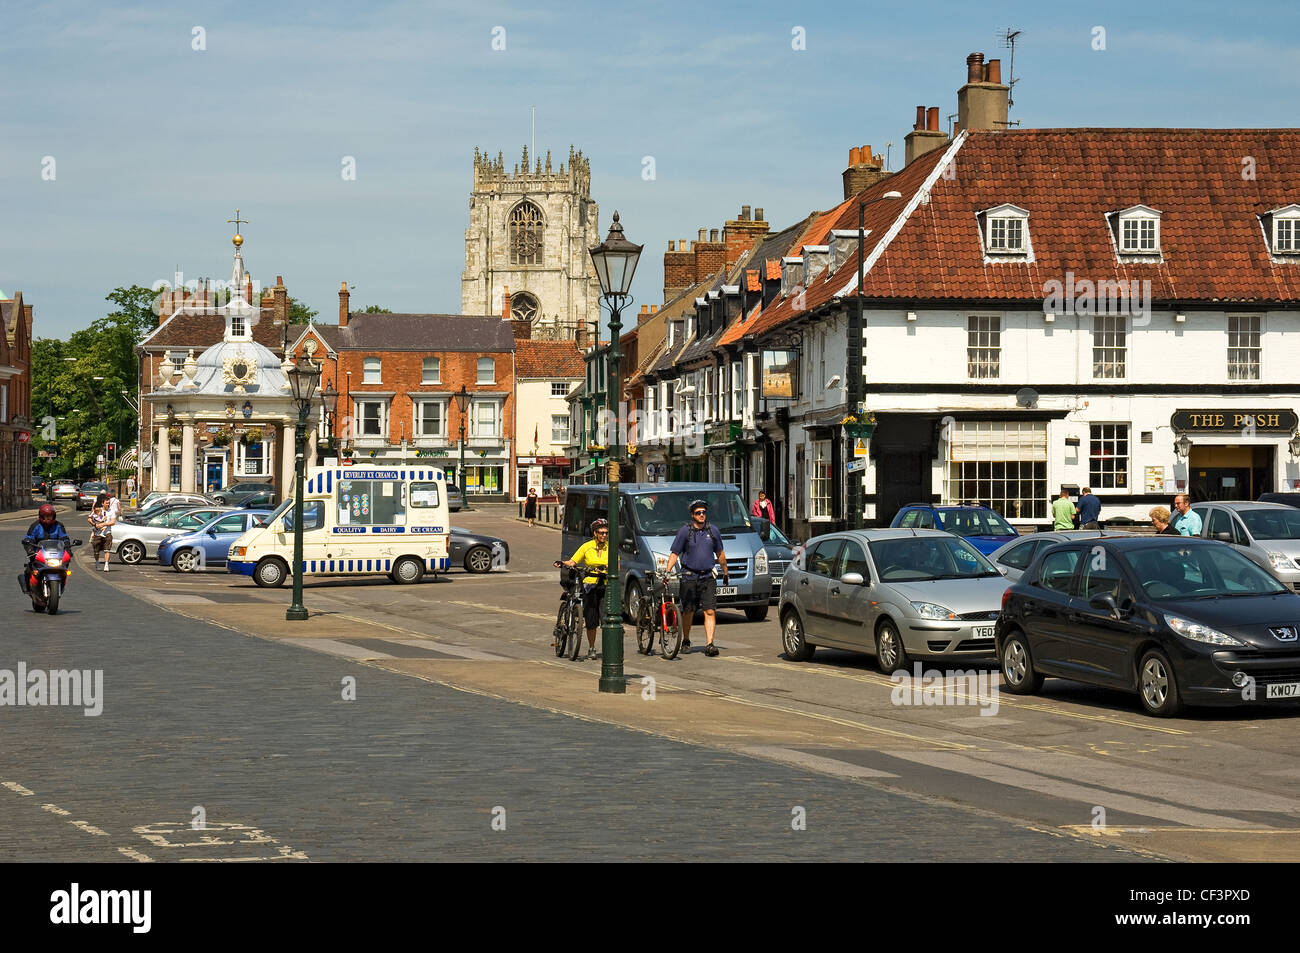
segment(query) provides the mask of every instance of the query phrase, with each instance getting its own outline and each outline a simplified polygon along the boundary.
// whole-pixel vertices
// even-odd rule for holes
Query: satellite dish
[[[1016,394],[1016,401],[1017,405],[1026,408],[1034,406],[1037,402],[1039,398],[1039,393],[1034,389],[1029,387],[1025,387],[1018,390]]]

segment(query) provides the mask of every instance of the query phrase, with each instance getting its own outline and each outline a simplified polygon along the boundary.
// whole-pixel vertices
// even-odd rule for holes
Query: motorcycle
[[[72,548],[82,545],[83,540],[49,539],[35,544],[30,556],[26,570],[20,578],[23,590],[31,599],[33,610],[38,613],[44,611],[51,615],[57,614],[61,596],[71,571]]]

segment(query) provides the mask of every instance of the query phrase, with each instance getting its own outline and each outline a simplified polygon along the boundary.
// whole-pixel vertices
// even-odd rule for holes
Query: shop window
[[[1040,519],[1046,517],[1048,493],[1047,484],[1047,429],[1045,421],[962,420],[950,424],[949,458],[943,488],[943,498],[946,503],[976,502],[988,506],[1008,519]]]
[[[1126,489],[1129,485],[1129,425],[1117,423],[1090,424],[1089,477],[1089,485],[1094,489]]]

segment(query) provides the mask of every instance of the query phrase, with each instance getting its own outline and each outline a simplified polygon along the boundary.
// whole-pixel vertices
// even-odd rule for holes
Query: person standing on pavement
[[[1078,517],[1081,529],[1098,530],[1099,526],[1098,519],[1101,507],[1101,500],[1094,495],[1089,487],[1084,487],[1078,505]]]
[[[1171,524],[1171,516],[1170,511],[1161,506],[1153,507],[1149,512],[1149,516],[1153,526],[1158,534],[1163,535],[1182,535]]]
[[[1199,515],[1192,511],[1190,507],[1190,498],[1184,493],[1175,495],[1174,504],[1175,517],[1172,524],[1179,534],[1185,536],[1200,536],[1202,529],[1202,521]]]
[[[534,527],[537,514],[538,500],[536,489],[531,486],[527,492],[527,496],[524,507],[524,515],[527,520],[530,527]]]
[[[713,574],[715,564],[720,566],[724,585],[730,582],[721,534],[707,521],[707,504],[702,500],[695,500],[689,506],[690,519],[677,533],[671,546],[665,572],[671,572],[680,557],[683,569],[679,593],[683,635],[682,652],[689,652],[690,646],[689,636],[694,614],[697,609],[703,612],[706,636],[706,656],[715,657],[719,650],[714,646],[716,594],[716,584]]]
[[[751,515],[765,519],[772,523],[775,523],[775,513],[773,503],[768,499],[764,490],[760,489],[751,510]]]
[[[1053,530],[1058,531],[1074,529],[1074,518],[1077,511],[1075,506],[1069,498],[1069,490],[1062,486],[1059,497],[1052,503],[1052,513],[1054,521]]]

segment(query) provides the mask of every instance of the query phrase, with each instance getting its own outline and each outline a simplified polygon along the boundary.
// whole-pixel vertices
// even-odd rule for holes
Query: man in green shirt
[[[1063,487],[1058,498],[1052,503],[1052,513],[1054,520],[1054,530],[1058,531],[1074,529],[1073,522],[1076,512],[1076,508],[1069,498],[1069,490]]]

